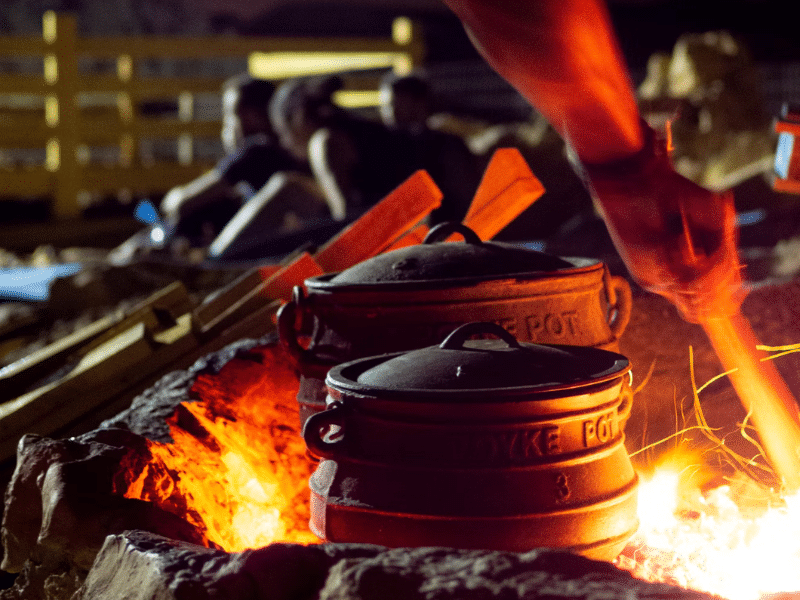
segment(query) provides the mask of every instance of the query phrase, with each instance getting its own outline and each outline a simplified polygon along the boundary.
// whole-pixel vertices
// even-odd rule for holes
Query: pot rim
[[[424,289],[449,288],[491,281],[556,279],[561,277],[578,275],[596,270],[604,266],[604,262],[598,259],[582,257],[557,257],[573,263],[575,267],[546,271],[526,271],[487,275],[479,275],[468,277],[463,277],[372,282],[366,283],[334,283],[330,281],[340,272],[333,272],[311,277],[304,281],[305,287],[310,291],[319,291],[348,290],[357,291],[378,290],[399,291],[407,288]]]
[[[576,392],[582,394],[592,394],[606,389],[616,384],[631,371],[631,363],[621,355],[622,360],[615,361],[614,366],[588,380],[545,385],[534,384],[521,386],[454,389],[396,388],[365,385],[357,381],[358,375],[378,364],[408,353],[406,352],[395,352],[359,359],[337,365],[329,370],[325,380],[325,385],[349,396],[373,397],[384,400],[414,403],[445,402],[449,403],[462,402],[494,404],[504,402],[524,402],[574,396]]]

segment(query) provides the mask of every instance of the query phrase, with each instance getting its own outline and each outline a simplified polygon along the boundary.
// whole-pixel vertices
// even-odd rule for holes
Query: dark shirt
[[[256,135],[247,137],[240,147],[220,160],[216,165],[216,169],[222,179],[233,187],[246,182],[251,194],[261,189],[273,174],[282,171],[309,171],[290,155],[276,142],[265,135]],[[242,202],[248,200],[247,196],[238,201],[227,198],[219,199],[204,206],[202,210],[197,210],[183,216],[175,226],[174,235],[188,239],[192,245],[205,246],[210,240],[206,239],[209,234],[213,237],[223,228],[242,206]]]
[[[462,221],[468,210],[481,178],[481,173],[477,157],[471,152],[462,138],[454,134],[432,129],[426,129],[422,131],[410,134],[414,146],[415,166],[428,172],[443,194],[440,207],[431,212],[429,221],[431,225],[446,221]]]
[[[265,135],[254,135],[245,139],[243,144],[236,150],[220,160],[216,167],[222,179],[234,186],[243,182],[248,184],[253,192],[258,191],[269,179],[274,173],[282,171],[297,171],[308,172],[308,168],[297,161],[276,142]]]
[[[357,117],[346,117],[329,127],[341,132],[350,138],[357,154],[357,160],[350,174],[352,188],[347,198],[348,211],[360,212],[375,204],[401,184],[416,170],[413,146],[409,138],[388,129],[381,123]]]

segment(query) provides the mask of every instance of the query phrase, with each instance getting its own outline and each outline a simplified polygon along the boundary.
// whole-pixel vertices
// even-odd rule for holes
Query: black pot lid
[[[620,354],[589,347],[530,344],[519,342],[502,327],[493,323],[478,322],[461,326],[450,334],[440,345],[407,352],[354,361],[340,365],[331,370],[328,376],[329,385],[357,391],[421,392],[464,392],[513,390],[526,391],[553,391],[591,385],[618,378],[629,370],[629,360]],[[468,339],[476,335],[493,335],[500,339]]]
[[[362,262],[329,278],[329,283],[337,285],[352,285],[420,281],[437,281],[453,279],[497,277],[518,274],[547,273],[564,269],[573,269],[576,265],[562,258],[520,247],[496,242],[484,242],[469,228],[459,223],[447,222],[433,227],[422,243],[384,253]],[[465,238],[463,242],[444,242],[454,233],[459,233]]]

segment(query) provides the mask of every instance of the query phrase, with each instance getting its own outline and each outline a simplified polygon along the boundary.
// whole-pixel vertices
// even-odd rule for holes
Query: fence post
[[[74,217],[81,214],[77,199],[81,184],[81,174],[76,151],[79,140],[77,92],[78,88],[77,23],[75,15],[47,11],[43,17],[43,36],[48,48],[45,56],[44,71],[45,79],[51,91],[46,100],[47,122],[54,133],[47,146],[47,168],[56,173],[56,186],[53,202],[53,217],[58,218]]]
[[[132,83],[135,73],[135,66],[133,58],[129,55],[119,55],[116,62],[117,77],[123,85],[123,90],[117,94],[117,108],[122,130],[119,141],[119,163],[121,167],[131,168],[135,161],[137,150],[137,141],[134,137],[132,130],[135,114],[135,110],[131,93]]]
[[[400,46],[404,46],[404,50],[408,53],[408,64],[399,65],[395,64],[395,71],[399,74],[404,74],[422,66],[425,61],[425,55],[426,49],[424,41],[424,35],[420,23],[406,17],[397,17],[392,24],[392,38],[395,44]]]

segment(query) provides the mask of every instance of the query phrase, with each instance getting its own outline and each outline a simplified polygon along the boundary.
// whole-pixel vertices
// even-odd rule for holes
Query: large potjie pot
[[[455,328],[468,322],[487,321],[498,323],[520,340],[541,343],[588,346],[617,351],[619,339],[631,315],[631,290],[625,279],[610,275],[602,262],[583,258],[562,258],[508,244],[481,241],[473,231],[459,223],[444,223],[432,229],[422,244],[384,253],[341,272],[306,279],[307,294],[298,286],[291,301],[283,306],[278,316],[278,328],[282,344],[295,359],[301,376],[298,397],[301,421],[324,407],[326,393],[324,379],[329,369],[336,364],[377,354],[414,349],[441,342]],[[455,232],[464,236],[464,242],[443,242]],[[310,337],[310,343],[299,342],[305,331]]]
[[[311,528],[318,537],[331,542],[359,542],[393,546],[439,546],[524,551],[536,547],[564,548],[598,559],[613,560],[637,528],[636,491],[638,480],[624,446],[623,424],[630,410],[629,363],[623,355],[593,348],[519,343],[510,333],[493,323],[471,323],[457,329],[438,346],[356,360],[334,367],[327,376],[328,409],[308,417],[303,433],[309,451],[321,459],[311,479]],[[501,339],[468,339],[491,334]]]

